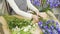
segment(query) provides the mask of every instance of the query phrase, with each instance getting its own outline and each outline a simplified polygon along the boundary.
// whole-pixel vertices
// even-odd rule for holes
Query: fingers
[[[35,22],[39,22],[39,17],[37,15],[33,15],[33,19]]]
[[[36,12],[37,16],[40,16],[44,18],[47,18],[47,14],[44,12],[37,12],[39,11]]]
[[[33,19],[35,22],[39,22],[39,17],[40,19],[39,15],[40,16],[44,19],[48,17],[48,16],[45,12],[39,13],[38,11],[37,15],[33,15]]]
[[[39,13],[39,17],[40,16],[44,18],[47,18],[48,16],[44,11],[43,13]]]
[[[40,12],[37,11],[36,13],[37,15],[38,16]]]

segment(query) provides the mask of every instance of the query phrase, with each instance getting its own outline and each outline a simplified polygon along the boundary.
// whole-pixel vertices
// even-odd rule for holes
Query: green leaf
[[[27,31],[29,32],[25,32],[22,30],[21,29],[20,34],[31,34],[31,32]]]

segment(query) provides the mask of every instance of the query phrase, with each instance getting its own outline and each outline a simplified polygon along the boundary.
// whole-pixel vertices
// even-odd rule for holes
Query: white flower
[[[26,27],[24,27],[24,32],[26,32],[32,27],[29,25]]]
[[[28,28],[31,28],[31,25],[28,25]]]
[[[20,31],[20,27],[19,29],[17,25],[16,28],[17,29],[15,30]]]
[[[17,26],[11,30],[16,31],[18,31],[16,32],[20,31],[20,27],[19,29]]]
[[[33,26],[35,27],[35,23]]]
[[[28,30],[28,28],[26,28],[22,31],[27,32]]]

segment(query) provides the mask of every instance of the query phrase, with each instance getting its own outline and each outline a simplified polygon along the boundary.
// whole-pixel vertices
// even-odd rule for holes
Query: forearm
[[[27,2],[28,8],[32,10],[32,11],[39,12],[39,10],[34,6],[33,5],[30,0],[27,0]]]
[[[7,1],[15,12],[17,12],[15,13],[24,17],[31,18],[32,18],[32,14],[28,13],[25,12],[19,9],[15,3],[14,0],[7,0]]]

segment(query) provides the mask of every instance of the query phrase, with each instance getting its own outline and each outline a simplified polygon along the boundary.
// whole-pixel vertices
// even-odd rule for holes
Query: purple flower
[[[58,29],[60,27],[57,21],[56,23],[56,29]]]
[[[45,29],[49,28],[47,27],[49,26],[44,26]]]
[[[46,30],[42,29],[43,32],[46,32],[44,31]]]
[[[60,33],[60,27],[57,29],[58,33]]]
[[[47,24],[51,24],[50,23],[54,24],[54,20],[49,20],[45,23]]]
[[[57,21],[56,24],[57,25],[59,25]]]
[[[44,22],[41,21],[37,23],[39,24],[40,25]]]
[[[60,5],[60,1],[58,1],[59,6]]]
[[[50,23],[50,20],[49,20],[45,23],[48,24]]]
[[[44,22],[42,21],[38,22],[39,28],[40,26],[44,34],[59,34],[60,32],[60,28],[58,22],[57,22],[53,20],[49,20]]]
[[[58,33],[55,29],[51,30],[53,31],[53,34],[58,34]]]
[[[50,26],[51,29],[54,29],[54,26]]]
[[[47,0],[47,4],[51,5],[50,6],[50,8],[57,7],[59,4],[59,0]]]
[[[53,23],[55,23],[55,21],[53,20],[50,21]]]
[[[40,6],[40,1],[38,0],[31,0],[32,4],[36,6]],[[33,2],[32,3],[32,1],[33,1]]]
[[[48,33],[51,34],[52,34],[52,32]]]
[[[49,34],[46,32],[44,32],[44,34]]]
[[[42,27],[43,26],[43,22],[41,21],[39,22],[38,23],[39,27]]]
[[[60,1],[58,1],[58,5],[60,5]]]
[[[52,32],[52,30],[51,29],[47,29],[48,32]]]

